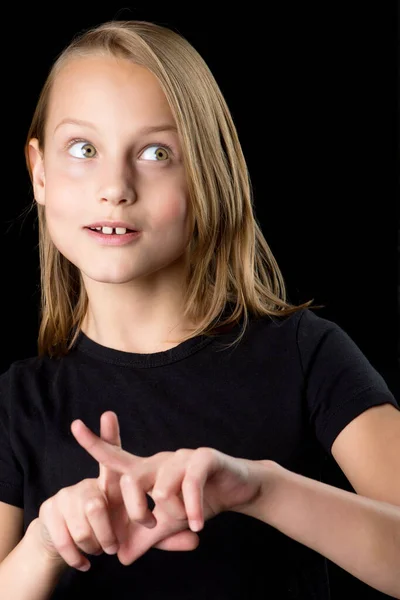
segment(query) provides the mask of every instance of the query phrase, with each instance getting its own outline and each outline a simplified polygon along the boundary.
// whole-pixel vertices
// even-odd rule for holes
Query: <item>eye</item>
[[[163,145],[164,146],[158,145],[152,145],[145,149],[141,156],[148,160],[159,161],[166,161],[169,157],[169,153],[173,151],[167,146]],[[156,149],[156,151],[153,150]]]
[[[91,158],[96,155],[96,151],[95,147],[91,144],[85,141],[74,140],[69,146],[68,150],[73,157],[80,158]]]

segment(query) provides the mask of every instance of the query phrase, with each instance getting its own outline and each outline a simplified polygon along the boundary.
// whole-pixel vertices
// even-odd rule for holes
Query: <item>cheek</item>
[[[157,195],[159,200],[152,204],[152,215],[151,220],[156,229],[167,227],[171,228],[175,225],[179,230],[187,222],[188,216],[188,192],[187,187],[182,181],[180,177],[179,180],[175,180],[168,186],[163,185]]]
[[[55,218],[59,216],[64,218],[73,217],[77,210],[84,205],[82,203],[82,198],[87,196],[84,190],[84,182],[82,168],[65,169],[55,168],[46,173],[46,183],[45,192],[46,212]]]
[[[48,222],[54,222],[59,228],[73,220],[76,222],[80,211],[79,208],[81,204],[78,200],[77,196],[67,191],[61,186],[57,185],[46,189],[46,194],[45,209]]]
[[[184,222],[187,215],[186,200],[187,199],[183,196],[179,198],[173,197],[170,202],[164,203],[159,209],[157,216],[157,220],[162,224],[168,224],[172,223],[180,224]]]
[[[179,247],[186,246],[189,240],[190,235],[189,226],[189,221],[188,204],[186,196],[182,193],[181,195],[171,195],[169,199],[165,197],[163,202],[160,206],[152,220],[155,227],[163,238],[166,244]]]
[[[75,264],[74,255],[79,239],[79,225],[85,225],[88,221],[88,215],[84,215],[84,209],[85,203],[81,200],[88,195],[83,189],[81,177],[78,185],[79,178],[71,177],[71,173],[60,169],[53,169],[46,175],[45,198],[45,211],[47,227],[50,236],[54,244],[60,252]]]

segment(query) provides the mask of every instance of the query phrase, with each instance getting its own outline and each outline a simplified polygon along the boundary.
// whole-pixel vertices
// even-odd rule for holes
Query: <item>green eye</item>
[[[69,151],[74,157],[79,158],[91,158],[96,155],[96,151],[95,147],[91,144],[87,142],[81,141],[76,141],[70,146]]]
[[[163,161],[168,160],[170,151],[168,147],[157,145],[153,145],[144,150],[141,156],[148,160],[159,161]],[[154,147],[156,150],[154,153]],[[147,159],[146,157],[147,152]]]

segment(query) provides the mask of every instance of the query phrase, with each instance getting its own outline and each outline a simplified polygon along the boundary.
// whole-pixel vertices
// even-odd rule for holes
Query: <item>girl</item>
[[[33,600],[90,597],[176,599],[329,598],[328,558],[377,590],[400,598],[400,490],[399,485],[400,409],[383,379],[341,327],[313,313],[312,301],[296,306],[287,301],[283,277],[254,216],[248,171],[227,105],[210,71],[195,49],[181,36],[166,27],[139,21],[115,21],[100,25],[74,39],[55,62],[44,85],[27,137],[26,158],[38,211],[42,300],[38,356],[14,362],[0,378],[0,586],[5,599]],[[320,481],[322,460],[332,454],[358,493],[349,493]]]

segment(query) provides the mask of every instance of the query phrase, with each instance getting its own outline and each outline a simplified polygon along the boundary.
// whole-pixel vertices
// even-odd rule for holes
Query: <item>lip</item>
[[[85,228],[93,227],[112,227],[114,228],[119,227],[129,229],[136,231],[141,231],[132,223],[130,223],[122,221],[118,221],[104,220],[87,225]]]
[[[104,234],[97,231],[93,231],[89,228],[85,228],[89,236],[91,237],[101,245],[108,246],[120,246],[125,245],[131,243],[139,237],[140,237],[141,231],[136,231],[128,233],[122,234]]]

